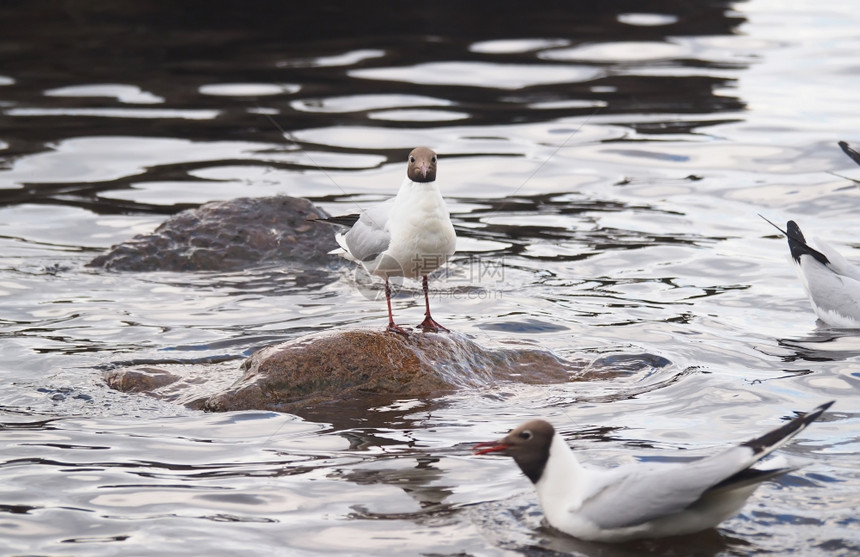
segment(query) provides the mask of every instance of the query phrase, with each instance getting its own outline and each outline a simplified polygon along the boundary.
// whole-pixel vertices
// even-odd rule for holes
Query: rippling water
[[[296,8],[273,1],[225,8],[210,3],[8,2],[0,7],[0,429],[0,537],[5,555],[423,554],[745,555],[756,552],[847,555],[858,552],[860,336],[818,324],[788,260],[787,246],[756,213],[780,222],[794,217],[809,235],[830,239],[846,256],[860,261],[857,168],[836,146],[838,139],[858,143],[860,16],[849,0],[809,3],[753,2],[623,2],[583,7],[511,3],[323,5]],[[239,273],[110,273],[84,267],[92,257],[138,233],[150,232],[170,214],[207,201],[278,194],[308,197],[333,214],[353,211],[395,192],[409,147],[428,144],[440,153],[439,180],[459,232],[458,252],[445,279],[436,282],[434,316],[485,345],[525,342],[586,361],[614,361],[624,375],[566,385],[500,384],[431,400],[403,400],[311,410],[301,417],[265,412],[202,414],[171,403],[107,390],[101,371],[121,362],[210,362],[215,386],[235,378],[240,360],[260,347],[318,329],[385,326],[384,308],[360,295],[351,271],[332,268],[316,281],[299,280],[289,269],[271,268]],[[550,418],[585,460],[600,464],[704,453],[775,426],[780,419],[836,398],[835,409],[783,452],[800,470],[759,489],[742,513],[715,530],[687,539],[608,546],[574,541],[547,528],[528,482],[509,459],[472,458],[469,448],[535,415]],[[407,282],[395,304],[404,324],[422,318],[418,286]],[[644,356],[667,366],[624,366]]]

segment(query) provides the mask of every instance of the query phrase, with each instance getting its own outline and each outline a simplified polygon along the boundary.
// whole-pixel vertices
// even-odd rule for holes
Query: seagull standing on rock
[[[841,254],[818,238],[815,239],[817,250],[807,244],[804,236],[796,222],[789,219],[785,231],[762,215],[762,218],[786,236],[792,257],[799,269],[799,275],[813,307],[819,319],[832,327],[843,328],[860,328],[860,270],[847,261]]]
[[[368,272],[385,279],[385,293],[389,319],[388,330],[405,335],[408,331],[395,324],[391,307],[391,290],[389,278],[399,276],[414,279],[421,277],[426,307],[425,318],[419,326],[426,332],[448,331],[431,317],[429,301],[428,275],[443,265],[455,251],[456,235],[444,200],[436,183],[437,154],[427,147],[417,147],[409,153],[406,176],[395,198],[357,214],[320,220],[351,227],[347,231],[336,234],[335,239],[341,247],[330,252],[360,263]]]
[[[493,453],[511,456],[535,486],[540,503],[549,524],[560,531],[583,540],[611,542],[689,534],[711,528],[740,511],[747,499],[762,482],[795,470],[795,468],[753,468],[757,462],[802,431],[832,405],[831,401],[761,436],[714,455],[693,461],[675,463],[639,462],[607,470],[583,468],[565,441],[547,421],[532,420],[514,429],[505,437],[497,441],[478,444],[475,448],[479,455]]]

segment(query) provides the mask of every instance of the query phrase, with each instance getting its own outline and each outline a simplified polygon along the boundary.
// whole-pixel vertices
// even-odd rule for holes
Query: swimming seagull
[[[819,319],[831,326],[841,328],[860,328],[860,269],[852,265],[834,249],[819,239],[815,239],[817,250],[807,244],[804,236],[796,222],[792,220],[787,221],[786,231],[762,216],[762,218],[786,236],[792,257],[799,268],[799,275],[815,311]]]
[[[395,198],[356,214],[319,220],[351,227],[347,231],[336,234],[335,239],[341,247],[330,252],[360,263],[368,272],[384,279],[389,321],[387,330],[408,335],[406,330],[395,324],[391,307],[390,277],[401,276],[414,279],[421,277],[425,301],[425,318],[419,326],[425,331],[448,331],[433,319],[430,312],[427,275],[442,266],[455,251],[456,237],[445,202],[436,183],[437,153],[426,147],[416,147],[408,156],[407,173]]]
[[[584,540],[614,542],[688,534],[711,528],[737,513],[760,483],[791,471],[796,468],[752,468],[758,461],[799,433],[831,406],[832,400],[762,436],[714,455],[693,461],[676,463],[638,462],[606,470],[584,468],[564,440],[547,421],[533,420],[523,424],[498,441],[478,444],[475,448],[478,454],[498,453],[512,457],[526,476],[534,483],[540,503],[549,524],[560,531]]]

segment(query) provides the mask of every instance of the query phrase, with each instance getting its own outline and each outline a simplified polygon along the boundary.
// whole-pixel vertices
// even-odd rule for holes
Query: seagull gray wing
[[[809,253],[810,258],[798,259],[804,284],[820,319],[832,325],[854,327],[860,325],[860,269],[850,263],[836,250],[821,240],[816,238],[816,252],[821,258]]]
[[[735,490],[750,489],[762,481],[792,470],[791,468],[767,469],[751,468],[755,463],[796,436],[833,404],[832,401],[821,405],[809,413],[801,415],[759,437],[750,440],[712,456],[693,461],[667,465],[649,465],[637,464],[619,468],[600,475],[602,481],[594,482],[591,492],[584,499],[578,512],[601,528],[608,529],[639,525],[652,520],[678,513],[711,496],[720,497]]]
[[[828,260],[828,267],[839,275],[852,278],[860,282],[860,270],[857,266],[853,265],[831,246],[819,238],[814,238],[817,249],[826,256]]]
[[[352,257],[361,262],[371,261],[376,258],[389,247],[391,238],[388,228],[389,215],[394,203],[393,199],[370,208],[363,212],[356,223],[342,237],[343,241],[342,246],[346,248]]]
[[[814,261],[810,261],[808,265],[801,265],[801,269],[805,286],[820,318],[831,325],[857,327],[860,322],[860,282],[852,277],[836,273],[832,267],[820,265],[816,265]]]
[[[664,463],[651,466],[639,464],[629,467],[622,467],[606,475],[606,481],[595,487],[595,491],[584,501],[578,512],[602,529],[612,529],[634,526],[683,511],[700,500],[707,490],[748,467],[751,460],[751,450],[741,447],[736,447],[718,455],[694,461],[668,465]]]

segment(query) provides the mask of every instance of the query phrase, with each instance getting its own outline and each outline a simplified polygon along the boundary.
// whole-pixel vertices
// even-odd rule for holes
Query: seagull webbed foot
[[[441,325],[437,322],[428,314],[427,314],[421,324],[417,325],[425,332],[450,332],[448,329]]]
[[[408,337],[410,333],[405,329],[397,325],[393,322],[390,322],[386,329],[387,332],[395,333],[396,334],[403,335],[404,337]]]

